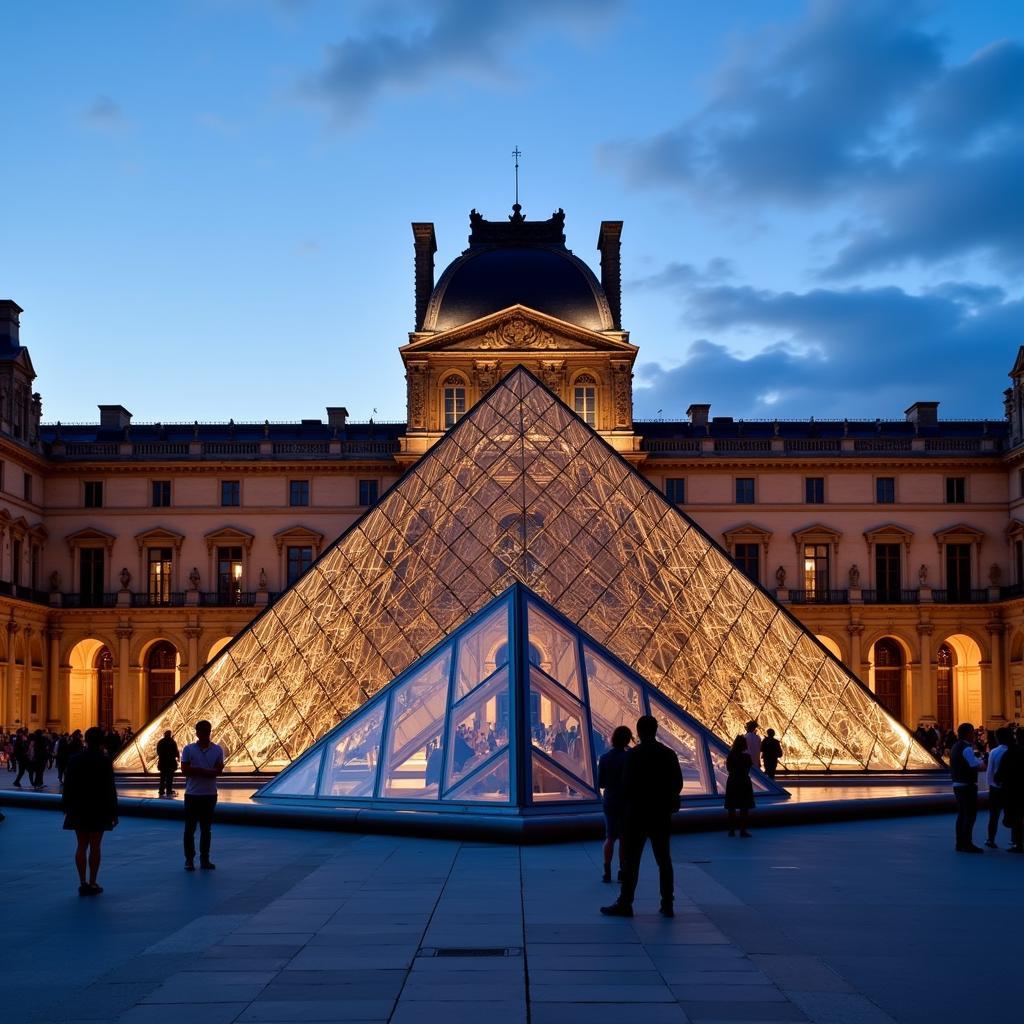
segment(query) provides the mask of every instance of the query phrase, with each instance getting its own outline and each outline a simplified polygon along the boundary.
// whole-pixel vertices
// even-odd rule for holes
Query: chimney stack
[[[602,221],[597,246],[601,254],[601,283],[609,303],[614,329],[621,330],[621,280],[620,257],[622,221]]]
[[[24,310],[13,301],[8,299],[0,301],[0,344],[19,346],[20,328],[19,314]]]
[[[99,405],[100,419],[100,429],[106,431],[122,430],[130,425],[132,417],[131,413],[121,405]]]
[[[422,330],[428,303],[434,287],[434,261],[433,256],[437,249],[434,226],[432,222],[412,222],[412,227],[414,238],[415,268],[415,330]]]
[[[348,415],[348,410],[344,407],[326,407],[328,419],[328,425],[332,427],[345,427]]]
[[[695,426],[707,426],[709,421],[710,408],[710,404],[691,404],[688,408],[686,412],[691,424]]]
[[[905,410],[906,420],[919,426],[935,426],[938,422],[938,402],[916,402]]]

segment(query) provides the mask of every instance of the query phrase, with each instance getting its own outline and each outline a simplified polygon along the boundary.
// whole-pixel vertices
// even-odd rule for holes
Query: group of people
[[[12,785],[23,789],[23,780],[27,775],[29,785],[36,791],[46,790],[45,772],[56,767],[59,787],[63,785],[65,770],[71,758],[84,750],[84,738],[81,730],[60,733],[20,728],[11,733],[0,733],[0,762],[5,763],[8,771],[17,774]],[[134,735],[129,727],[121,731],[98,729],[102,736],[101,745],[112,761]]]
[[[642,716],[636,723],[637,744],[632,747],[633,733],[627,725],[617,726],[610,737],[611,748],[601,755],[598,764],[598,785],[601,790],[606,829],[603,850],[603,882],[611,882],[615,843],[619,844],[618,880],[622,885],[616,902],[600,908],[603,915],[631,917],[642,852],[648,840],[659,869],[660,913],[666,917],[674,917],[674,874],[670,854],[671,817],[679,809],[683,780],[678,758],[673,750],[657,741],[658,722],[653,716]],[[754,793],[750,773],[754,767],[774,776],[784,751],[771,728],[761,739],[757,720],[746,723],[747,732],[736,736],[726,758],[725,808],[728,814],[728,836],[735,837],[738,824],[740,837],[751,838],[747,819],[754,806]]]
[[[97,882],[103,836],[118,825],[118,808],[112,754],[107,746],[107,734],[100,726],[85,730],[80,749],[70,756],[64,769],[61,802],[65,815],[63,828],[76,833],[75,863],[79,878],[79,895],[96,896],[104,890]],[[185,871],[196,871],[195,831],[200,830],[199,855],[201,870],[215,870],[215,864],[210,860],[213,816],[217,801],[217,780],[224,768],[224,751],[212,738],[211,722],[203,720],[195,724],[196,742],[187,744],[180,754],[181,770],[186,779],[184,802],[185,815],[184,842]],[[179,758],[176,745],[170,733],[166,731],[157,748],[162,792],[170,793]],[[173,746],[173,762],[169,744]]]

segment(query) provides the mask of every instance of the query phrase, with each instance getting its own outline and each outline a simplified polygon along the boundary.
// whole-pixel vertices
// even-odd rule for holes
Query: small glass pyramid
[[[597,801],[597,760],[608,747],[612,730],[624,724],[634,728],[637,717],[652,713],[660,723],[658,738],[678,754],[684,778],[683,800],[713,797],[724,792],[725,744],[524,586],[517,583],[470,618],[446,640],[414,664],[256,793],[256,798],[318,798],[338,803],[370,801],[412,805],[458,803],[497,808],[594,805]],[[775,782],[755,770],[754,786],[763,795],[786,796]]]

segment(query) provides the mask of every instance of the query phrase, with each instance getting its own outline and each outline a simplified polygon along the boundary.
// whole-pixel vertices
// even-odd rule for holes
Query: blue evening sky
[[[944,416],[1001,416],[1001,391],[1024,331],[1024,5],[997,0],[894,2],[535,0],[8,0],[0,7],[3,222],[0,293],[24,306],[22,338],[34,357],[46,421],[95,420],[97,403],[124,403],[139,421],[278,420],[322,416],[326,405],[346,405],[354,418],[404,419],[404,383],[398,351],[413,323],[411,220],[436,222],[439,271],[465,247],[470,207],[493,219],[507,216],[512,199],[512,148],[521,147],[523,212],[539,219],[564,206],[569,246],[595,267],[599,220],[623,219],[624,324],[639,347],[635,414],[680,419],[691,402],[712,402],[714,413],[738,416],[897,417],[915,400],[939,400]]]

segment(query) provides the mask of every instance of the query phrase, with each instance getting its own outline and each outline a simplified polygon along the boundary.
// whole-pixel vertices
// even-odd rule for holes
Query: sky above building
[[[956,2],[656,2],[620,0],[150,0],[146,3],[11,0],[0,8],[3,232],[0,295],[23,305],[22,338],[32,352],[47,421],[96,421],[96,404],[122,403],[141,421],[286,420],[323,416],[327,405],[345,405],[355,419],[405,419],[405,387],[398,350],[413,325],[412,220],[436,222],[438,272],[466,246],[469,209],[502,219],[513,203],[513,147],[520,147],[523,213],[536,220],[564,207],[568,245],[596,269],[599,220],[623,219],[623,323],[640,349],[634,393],[637,418],[682,418],[689,403],[711,402],[714,414],[742,417],[897,418],[915,400],[938,400],[943,417],[1001,416],[1001,391],[1024,333],[1024,5],[988,0]]]

